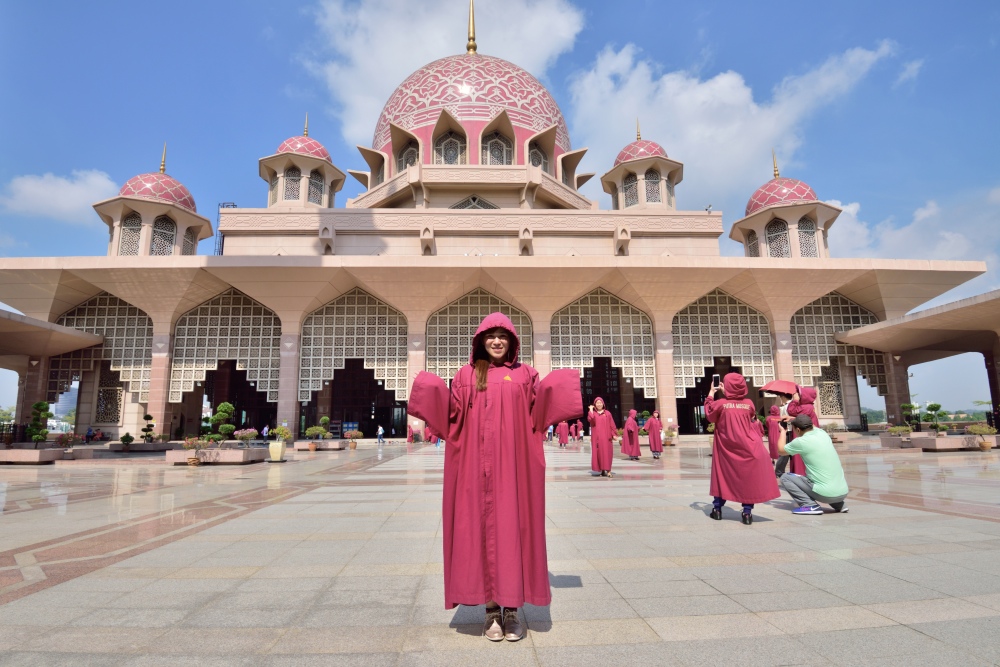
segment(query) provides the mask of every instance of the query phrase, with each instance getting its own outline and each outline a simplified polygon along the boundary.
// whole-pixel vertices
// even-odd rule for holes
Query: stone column
[[[531,313],[533,346],[532,353],[532,366],[538,371],[540,378],[544,378],[552,369],[551,334],[551,312],[536,315]]]
[[[843,405],[843,417],[845,425],[861,424],[861,410],[857,371],[854,367],[848,365],[841,357],[838,359],[841,381],[841,390]]]
[[[140,234],[138,254],[140,256],[149,256],[152,237],[153,220],[143,216],[140,230]]]
[[[909,365],[904,355],[897,361],[892,353],[884,353],[889,393],[885,396],[887,421],[891,425],[900,425],[904,423],[901,405],[911,402],[909,384]]]
[[[31,407],[34,403],[47,400],[49,358],[45,357],[29,357],[27,370],[23,377],[24,381],[23,385],[19,391],[19,402],[17,406],[15,417],[17,422],[23,424],[31,420],[32,411]]]
[[[671,327],[657,328],[654,335],[655,354],[654,358],[657,394],[656,405],[665,428],[677,428],[678,421],[673,354],[673,340]]]
[[[795,376],[793,358],[793,346],[791,333],[787,330],[788,324],[786,321],[781,328],[785,330],[777,330],[772,332],[772,350],[774,361],[775,379],[785,380],[795,382]]]
[[[408,348],[407,363],[408,386],[407,397],[411,394],[414,378],[422,371],[426,370],[426,320],[415,320],[411,315],[407,314],[408,328]],[[407,423],[413,426],[415,437],[419,435],[422,441],[424,422],[407,414]],[[451,378],[444,378],[447,383]]]
[[[173,438],[176,423],[171,423],[174,411],[169,401],[169,391],[172,356],[173,338],[169,333],[154,334],[152,340],[152,361],[148,401],[146,407],[147,413],[153,417],[156,435],[166,434]]]
[[[1000,422],[1000,334],[994,341],[992,350],[983,353],[990,392],[991,408],[994,418],[994,427]]]
[[[300,362],[300,334],[297,330],[293,333],[287,333],[283,332],[280,341],[280,357],[279,386],[276,425],[287,425],[294,438],[298,437],[299,423],[298,377]],[[283,330],[287,331],[287,327],[283,321]]]

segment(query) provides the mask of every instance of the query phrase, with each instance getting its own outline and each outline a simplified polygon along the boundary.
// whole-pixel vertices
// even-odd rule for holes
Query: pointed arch
[[[169,403],[183,402],[183,393],[194,390],[195,382],[205,380],[207,370],[216,370],[220,360],[235,360],[237,370],[247,370],[247,380],[254,383],[257,391],[267,393],[267,402],[277,402],[279,385],[281,322],[273,311],[233,287],[180,317],[175,327],[173,359],[170,378]]]
[[[491,313],[500,312],[509,317],[517,330],[520,345],[519,352],[519,361],[530,365],[532,361],[533,339],[532,322],[527,314],[482,288],[476,288],[431,315],[427,323],[426,364],[428,371],[447,379],[453,377],[462,366],[469,363],[470,345],[476,330],[484,318]]]
[[[406,317],[399,311],[359,288],[355,288],[306,316],[302,330],[298,395],[300,401],[311,401],[313,392],[322,390],[323,382],[333,380],[336,370],[344,370],[346,359],[363,359],[365,368],[374,370],[374,379],[383,381],[385,390],[394,391],[397,400],[406,401],[408,385],[408,325]]]
[[[593,366],[596,357],[610,357],[614,366],[622,369],[624,376],[631,378],[633,387],[644,390],[645,398],[656,398],[655,365],[651,319],[641,310],[603,289],[598,288],[555,313],[551,322],[551,347],[552,369],[574,368],[582,374],[585,368]]]
[[[142,220],[140,214],[136,212],[131,212],[121,221],[118,256],[135,256],[139,255]]]
[[[769,323],[763,314],[725,292],[717,289],[687,306],[673,317],[672,328],[676,395],[681,398],[704,376],[706,367],[714,366],[714,357],[725,356],[731,358],[732,366],[741,368],[742,374],[758,387],[774,379],[774,364]]]
[[[645,193],[647,203],[657,203],[661,202],[660,185],[661,179],[659,171],[651,167],[644,173]]]
[[[774,258],[791,258],[791,250],[788,225],[784,220],[776,218],[768,223],[765,227],[765,233],[768,252],[768,256]]]

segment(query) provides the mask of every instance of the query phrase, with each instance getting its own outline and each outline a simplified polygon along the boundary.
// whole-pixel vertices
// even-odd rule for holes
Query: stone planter
[[[187,456],[187,466],[200,466],[201,462],[197,454]]]
[[[282,440],[274,440],[269,445],[270,461],[275,462],[284,460],[284,456],[286,451],[286,443]]]
[[[880,434],[879,437],[882,449],[896,448],[896,449],[904,447],[904,437],[888,434]]]
[[[315,441],[310,441],[308,444],[308,448],[310,452],[315,452],[317,451],[318,443]]]
[[[354,440],[350,440],[349,443],[349,448],[354,451],[357,447],[357,442]]]
[[[997,435],[978,435],[977,436],[973,436],[976,440],[978,446],[981,451],[986,452],[996,446]]]

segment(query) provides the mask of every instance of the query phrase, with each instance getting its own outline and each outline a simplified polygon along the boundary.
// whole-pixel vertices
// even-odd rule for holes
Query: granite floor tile
[[[759,616],[751,613],[738,613],[738,614],[703,616],[679,616],[646,618],[648,623],[663,641],[668,642],[773,635],[782,635],[782,631]]]

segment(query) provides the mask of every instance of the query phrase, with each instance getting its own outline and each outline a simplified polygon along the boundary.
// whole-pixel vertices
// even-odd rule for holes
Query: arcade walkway
[[[820,665],[983,665],[1000,663],[1000,456],[996,454],[845,454],[852,494],[847,515],[792,517],[787,499],[759,506],[753,527],[743,526],[732,508],[721,523],[706,518],[709,459],[704,448],[689,446],[668,450],[661,461],[616,462],[616,479],[590,478],[588,451],[548,449],[548,540],[554,599],[551,609],[526,608],[529,631],[522,643],[493,645],[479,636],[481,609],[442,610],[440,515],[442,452],[432,447],[389,445],[380,456],[366,444],[356,452],[290,454],[290,463],[237,468],[170,468],[146,458],[116,463],[70,462],[44,468],[0,468],[0,657],[1,665],[255,666],[368,665]]]

